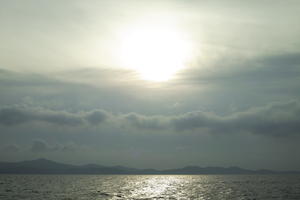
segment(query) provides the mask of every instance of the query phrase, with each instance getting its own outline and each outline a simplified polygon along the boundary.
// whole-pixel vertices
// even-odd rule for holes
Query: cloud
[[[263,55],[250,58],[232,56],[225,58],[220,58],[209,64],[200,63],[205,66],[191,68],[181,72],[177,82],[189,84],[206,84],[217,85],[221,87],[232,86],[235,88],[242,88],[241,85],[251,85],[256,87],[258,86],[263,88],[276,82],[277,86],[284,87],[292,81],[295,83],[299,83],[300,71],[300,52],[296,52],[292,53],[287,53],[267,55]],[[293,84],[293,86],[298,86],[298,84]],[[258,85],[258,83],[265,84],[263,85]]]
[[[132,129],[147,130],[151,130],[157,132],[168,130],[178,132],[185,131],[218,134],[243,133],[248,133],[273,136],[286,136],[298,134],[300,131],[300,105],[299,101],[292,101],[277,103],[271,103],[265,106],[259,107],[253,107],[247,110],[240,112],[236,112],[222,116],[211,112],[197,111],[174,115],[144,115],[136,113],[122,114],[117,115],[103,110],[94,110],[87,112],[83,112],[73,113],[65,111],[58,111],[40,108],[22,107],[18,106],[14,107],[0,109],[0,124],[9,126],[36,121],[40,121],[45,122],[59,126],[83,126],[87,124],[92,125],[99,125],[109,119],[108,126],[121,129],[120,123]]]
[[[3,151],[7,153],[15,153],[20,151],[20,147],[18,145],[14,144],[8,144],[1,148],[1,151]]]
[[[216,133],[229,133],[246,132],[254,134],[268,135],[275,136],[285,136],[292,135],[300,133],[300,105],[299,101],[289,101],[291,102],[279,103],[273,103],[263,107],[257,107],[241,112],[237,112],[230,115],[224,116],[219,116],[212,113],[198,112],[193,112],[182,115],[171,119],[171,122],[178,131],[198,129],[205,129],[209,132]]]
[[[122,115],[122,117],[121,118],[131,125],[137,128],[146,129],[152,129],[157,130],[161,129],[166,128],[166,123],[168,119],[167,117],[163,116],[147,116],[135,113],[130,113],[128,114]]]
[[[31,151],[36,153],[49,151],[52,150],[52,146],[51,148],[45,141],[40,139],[35,139],[37,140],[34,140],[32,145],[31,147]]]
[[[42,139],[34,139],[30,148],[30,152],[31,151],[35,153],[48,152],[73,152],[84,148],[84,146],[80,145],[77,144],[73,142],[69,142],[62,144],[58,144],[50,145],[49,143]]]
[[[67,152],[72,152],[83,148],[83,146],[81,146],[73,142],[69,142],[67,143],[59,146],[61,147],[57,149],[60,151]]]
[[[86,113],[85,116],[85,120],[89,122],[90,124],[95,125],[99,124],[106,120],[109,116],[108,112],[106,112],[102,110],[94,110],[94,111]]]
[[[71,126],[81,125],[85,123],[90,123],[88,124],[96,125],[101,123],[106,120],[110,116],[104,111],[100,110],[96,110],[89,112],[73,113],[65,111],[59,111],[41,108],[36,108],[24,106],[11,106],[4,108],[0,109],[0,124],[6,125],[10,126],[28,122],[36,121],[40,121],[58,125],[62,125]]]
[[[241,112],[237,112],[223,116],[210,112],[196,111],[177,115],[161,116],[148,116],[132,113],[127,115],[123,115],[123,119],[129,122],[130,125],[142,129],[147,129],[158,130],[167,129],[174,130],[178,132],[185,131],[194,131],[206,133],[220,134],[241,133],[247,133],[271,136],[286,136],[298,134],[300,133],[300,102],[295,100],[294,101],[271,103],[265,106],[259,107],[254,107]]]

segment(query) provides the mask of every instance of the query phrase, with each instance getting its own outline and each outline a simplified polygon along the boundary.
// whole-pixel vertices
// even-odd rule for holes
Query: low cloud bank
[[[294,135],[300,133],[300,105],[299,100],[279,103],[271,103],[262,107],[254,107],[242,112],[236,112],[225,116],[221,116],[214,113],[197,111],[176,115],[145,115],[134,113],[116,115],[107,111],[98,109],[86,112],[81,112],[75,113],[64,111],[60,111],[41,108],[36,108],[21,106],[6,107],[0,109],[0,125],[9,126],[13,126],[25,123],[30,123],[35,121],[40,122],[44,122],[61,126],[83,126],[81,125],[97,126],[109,121],[111,125],[117,125],[121,124],[131,128],[143,130],[149,130],[157,132],[164,130],[169,130],[177,132],[184,131],[194,131],[217,134],[240,133],[248,133],[275,136],[283,136]]]
[[[17,125],[23,123],[27,123],[35,121],[40,121],[58,125],[74,126],[81,125],[85,123],[92,124],[92,125],[99,124],[109,118],[109,114],[102,110],[95,110],[88,112],[73,113],[65,111],[49,110],[51,109],[40,108],[21,106],[12,106],[0,109],[0,124],[9,126],[13,125]]]

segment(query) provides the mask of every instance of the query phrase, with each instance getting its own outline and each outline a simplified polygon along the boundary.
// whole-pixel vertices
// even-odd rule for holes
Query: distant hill
[[[38,159],[36,160],[25,161],[19,162],[0,162],[0,173],[3,174],[289,174],[300,173],[299,171],[284,171],[260,170],[250,170],[244,169],[237,167],[231,167],[227,168],[221,167],[208,167],[188,166],[183,168],[163,170],[149,169],[141,169],[131,168],[120,166],[104,166],[95,164],[79,165],[75,165],[65,164],[45,159]]]

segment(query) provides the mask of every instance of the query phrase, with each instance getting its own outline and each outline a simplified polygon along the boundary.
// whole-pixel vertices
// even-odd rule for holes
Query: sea
[[[224,200],[238,199],[239,200],[267,200],[271,199],[290,200],[300,200],[300,175],[0,175],[0,200],[80,200],[125,199],[139,200],[162,199],[177,199]]]

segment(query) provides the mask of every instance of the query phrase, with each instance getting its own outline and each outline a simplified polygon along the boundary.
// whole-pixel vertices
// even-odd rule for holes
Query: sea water
[[[120,199],[201,199],[224,200],[229,199],[250,200],[259,199],[266,200],[271,199],[296,200],[300,199],[300,175],[0,175],[0,199],[3,200],[30,200],[67,200]]]

